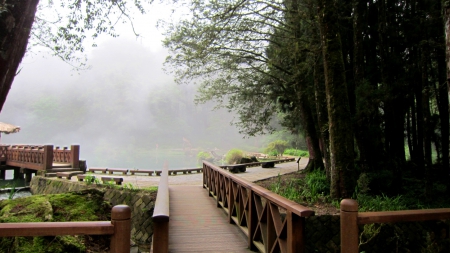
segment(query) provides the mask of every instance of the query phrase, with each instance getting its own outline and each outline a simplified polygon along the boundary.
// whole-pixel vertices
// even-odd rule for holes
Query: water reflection
[[[29,192],[29,187],[19,187],[21,188],[17,188],[11,189],[12,188],[4,189],[1,191],[0,192],[0,200],[9,199],[14,199],[22,197],[30,196],[32,195],[30,191]]]

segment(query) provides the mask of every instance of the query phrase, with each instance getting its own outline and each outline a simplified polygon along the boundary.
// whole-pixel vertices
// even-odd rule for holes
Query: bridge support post
[[[31,170],[27,169],[24,170],[25,178],[25,182],[29,183],[31,181],[32,175],[33,172]]]
[[[21,173],[21,169],[19,168],[14,168],[14,172],[13,175],[14,173],[13,179],[23,179],[23,173]]]
[[[42,169],[46,171],[52,169],[53,163],[53,145],[45,145],[44,148],[43,166],[44,168]]]
[[[78,145],[71,145],[71,168],[79,168],[80,166],[79,162],[79,158],[80,146]]]

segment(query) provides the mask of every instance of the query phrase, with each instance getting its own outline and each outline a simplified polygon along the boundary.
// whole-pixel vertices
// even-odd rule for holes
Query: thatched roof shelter
[[[20,131],[20,127],[11,124],[0,122],[0,133],[4,133],[8,134],[12,133],[16,133]]]

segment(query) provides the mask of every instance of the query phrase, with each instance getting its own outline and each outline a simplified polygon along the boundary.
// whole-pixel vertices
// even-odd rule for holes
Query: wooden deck
[[[208,192],[200,186],[170,186],[170,211],[169,234],[169,252],[225,252],[229,253],[236,252],[244,252],[248,253],[253,251],[248,250],[247,239],[237,226],[228,223],[226,214],[222,209],[217,207],[214,198],[208,196]]]

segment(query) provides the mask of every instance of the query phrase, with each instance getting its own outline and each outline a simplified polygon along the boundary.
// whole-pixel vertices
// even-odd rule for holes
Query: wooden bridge
[[[305,252],[304,235],[305,218],[314,215],[313,211],[308,208],[286,199],[266,189],[245,180],[211,163],[203,162],[203,186],[168,186],[168,172],[162,173],[153,217],[154,226],[153,247],[153,252],[249,252],[253,251],[266,252]]]
[[[31,179],[31,173],[35,173],[38,171],[43,171],[50,173],[53,171],[58,171],[66,169],[80,169],[79,155],[80,149],[79,145],[71,145],[70,150],[67,146],[62,148],[56,147],[54,149],[53,145],[0,145],[0,163],[7,166],[0,167],[0,178],[5,179],[5,170],[11,169],[14,170],[14,178],[16,178],[20,175],[19,170],[25,173],[28,179]]]

